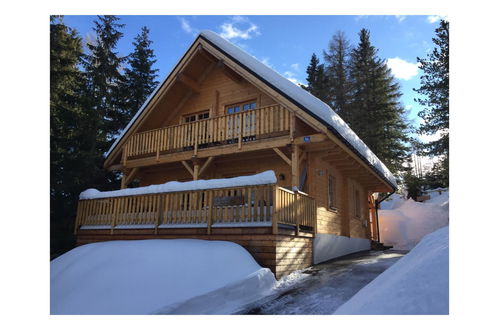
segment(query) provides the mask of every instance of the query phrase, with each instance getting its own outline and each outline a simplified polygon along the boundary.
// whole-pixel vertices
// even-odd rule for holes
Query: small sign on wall
[[[311,141],[311,137],[309,136],[305,136],[304,135],[303,140],[305,143],[310,143]]]

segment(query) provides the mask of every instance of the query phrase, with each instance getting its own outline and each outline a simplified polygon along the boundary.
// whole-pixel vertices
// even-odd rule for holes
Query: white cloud
[[[387,64],[396,78],[404,80],[409,80],[418,75],[418,64],[405,61],[405,60],[396,57],[394,58],[390,58],[387,60]]]
[[[270,62],[268,57],[267,57],[260,59],[261,62],[270,68],[273,68],[272,64]]]
[[[182,17],[180,18],[181,26],[182,30],[187,33],[194,35],[197,35],[198,33],[197,29],[193,28],[188,21],[188,20]]]
[[[285,71],[282,75],[290,81],[297,85],[303,85],[303,83],[296,78],[296,74],[293,72],[289,71]]]
[[[395,15],[395,16],[399,23],[403,22],[406,18],[406,15]]]
[[[441,20],[441,19],[445,20],[449,20],[448,19],[446,15],[429,15],[431,16],[427,16],[427,21],[431,24],[435,23]]]
[[[356,21],[357,21],[368,18],[368,15],[358,15],[353,19]]]
[[[221,30],[220,35],[224,38],[228,40],[237,39],[241,39],[245,40],[250,39],[255,35],[259,35],[260,34],[258,26],[251,22],[248,18],[241,16],[233,16],[229,22],[225,22],[220,26]]]
[[[293,63],[295,64],[291,64],[290,66],[293,70],[298,71],[299,71],[299,63]]]

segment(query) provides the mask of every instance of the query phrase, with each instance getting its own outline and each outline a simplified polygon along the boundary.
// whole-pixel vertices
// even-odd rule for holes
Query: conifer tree
[[[152,68],[156,61],[149,37],[149,32],[148,28],[144,26],[141,30],[140,34],[136,36],[134,43],[134,51],[128,56],[127,61],[130,67],[125,69],[125,79],[126,101],[125,107],[126,111],[126,121],[128,122],[139,109],[156,87],[158,83],[156,80],[158,69]]]
[[[442,185],[448,185],[449,143],[449,23],[441,19],[439,27],[435,30],[436,36],[432,39],[435,45],[434,49],[428,56],[428,58],[417,58],[423,73],[420,79],[421,87],[414,90],[424,97],[415,99],[424,109],[417,114],[424,120],[419,128],[417,133],[427,135],[440,134],[439,138],[431,142],[422,145],[422,154],[441,157],[441,162],[437,163],[432,171],[435,176],[442,180]]]
[[[324,51],[324,57],[326,64],[326,71],[330,85],[330,93],[329,97],[333,110],[341,115],[347,111],[346,109],[350,102],[350,86],[351,84],[348,75],[348,59],[350,51],[350,45],[343,32],[339,31],[333,35],[333,36],[329,43],[327,51]]]
[[[308,86],[300,86],[324,102],[330,104],[329,95],[329,81],[325,71],[324,64],[320,64],[319,60],[315,53],[313,53],[311,59],[310,63],[306,70],[307,74],[307,78]]]
[[[82,126],[84,114],[81,102],[82,98],[81,91],[84,85],[83,74],[79,69],[83,55],[82,42],[76,31],[65,25],[62,16],[50,16],[50,191],[51,255],[63,252],[71,248],[74,244],[72,233],[78,195],[82,188],[82,178],[80,174],[81,164],[85,163],[85,154],[80,152],[86,138],[86,133]]]
[[[370,42],[370,34],[368,30],[362,29],[359,34],[360,40],[358,45],[352,50],[349,65],[349,70],[352,83],[352,102],[342,117],[378,157],[394,172],[406,170],[403,164],[407,158],[409,149],[407,145],[408,140],[408,128],[406,115],[404,109],[398,101],[401,95],[400,88],[385,61],[378,57],[377,50]]]
[[[118,42],[122,36],[122,32],[118,30],[125,26],[118,23],[119,18],[111,15],[98,16],[93,29],[96,35],[96,41],[93,43],[88,43],[89,54],[86,56],[85,67],[87,78],[87,87],[88,105],[93,111],[95,128],[94,135],[95,133],[97,143],[96,148],[104,152],[110,144],[111,141],[127,123],[127,117],[126,112],[123,108],[123,103],[122,99],[123,93],[124,79],[120,69],[126,59],[118,55],[116,48]]]

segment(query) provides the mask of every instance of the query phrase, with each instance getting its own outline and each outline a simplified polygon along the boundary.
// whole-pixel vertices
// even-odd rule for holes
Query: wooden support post
[[[128,173],[128,170],[127,169],[123,169],[123,170],[122,174],[123,173],[121,181],[120,189],[125,189],[127,185],[126,185]]]
[[[210,190],[206,193],[208,193],[208,199],[207,203],[208,209],[207,230],[207,234],[210,235],[211,235],[211,229],[214,209],[213,211],[213,199],[214,191],[212,190]]]
[[[292,147],[292,157],[291,161],[292,187],[299,187],[299,156],[300,150],[298,145],[293,144]]]
[[[298,200],[299,202],[298,195],[298,191],[295,191],[294,189],[293,204],[293,215],[295,222],[296,227],[295,230],[295,235],[298,236],[299,236],[299,230],[300,222],[298,208]]]
[[[163,223],[164,209],[166,196],[163,194],[159,196],[158,204],[159,202],[158,209],[158,213],[155,226],[155,234],[158,234],[158,229],[159,225]]]
[[[200,167],[200,163],[198,158],[194,158],[192,159],[193,165],[193,171],[192,176],[193,174],[193,180],[198,180],[199,178]]]
[[[280,209],[280,200],[279,200],[277,187],[275,184],[272,188],[273,198],[273,202],[272,223],[272,234],[277,236],[278,232],[278,216]]]
[[[290,115],[290,141],[293,142],[295,134],[295,131],[296,117],[294,112],[293,111]]]

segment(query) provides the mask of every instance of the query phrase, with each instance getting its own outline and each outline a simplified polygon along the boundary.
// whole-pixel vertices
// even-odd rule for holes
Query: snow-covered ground
[[[405,256],[362,289],[338,309],[334,314],[449,314],[449,227],[447,226],[428,235],[413,249]]]
[[[244,248],[234,243],[229,242],[186,239],[169,240],[112,241],[83,245],[70,251],[51,262],[51,285],[50,289],[52,314],[209,314],[229,314],[244,305],[268,295],[276,282],[273,273],[268,268],[261,268]]]
[[[401,195],[395,195],[389,200],[381,203],[381,208],[378,213],[379,217],[380,235],[381,240],[385,245],[389,245],[399,250],[410,250],[426,235],[436,230],[449,224],[449,191],[440,194],[436,193],[432,195],[430,200],[425,201],[424,203],[416,202],[411,199],[405,200]]]

